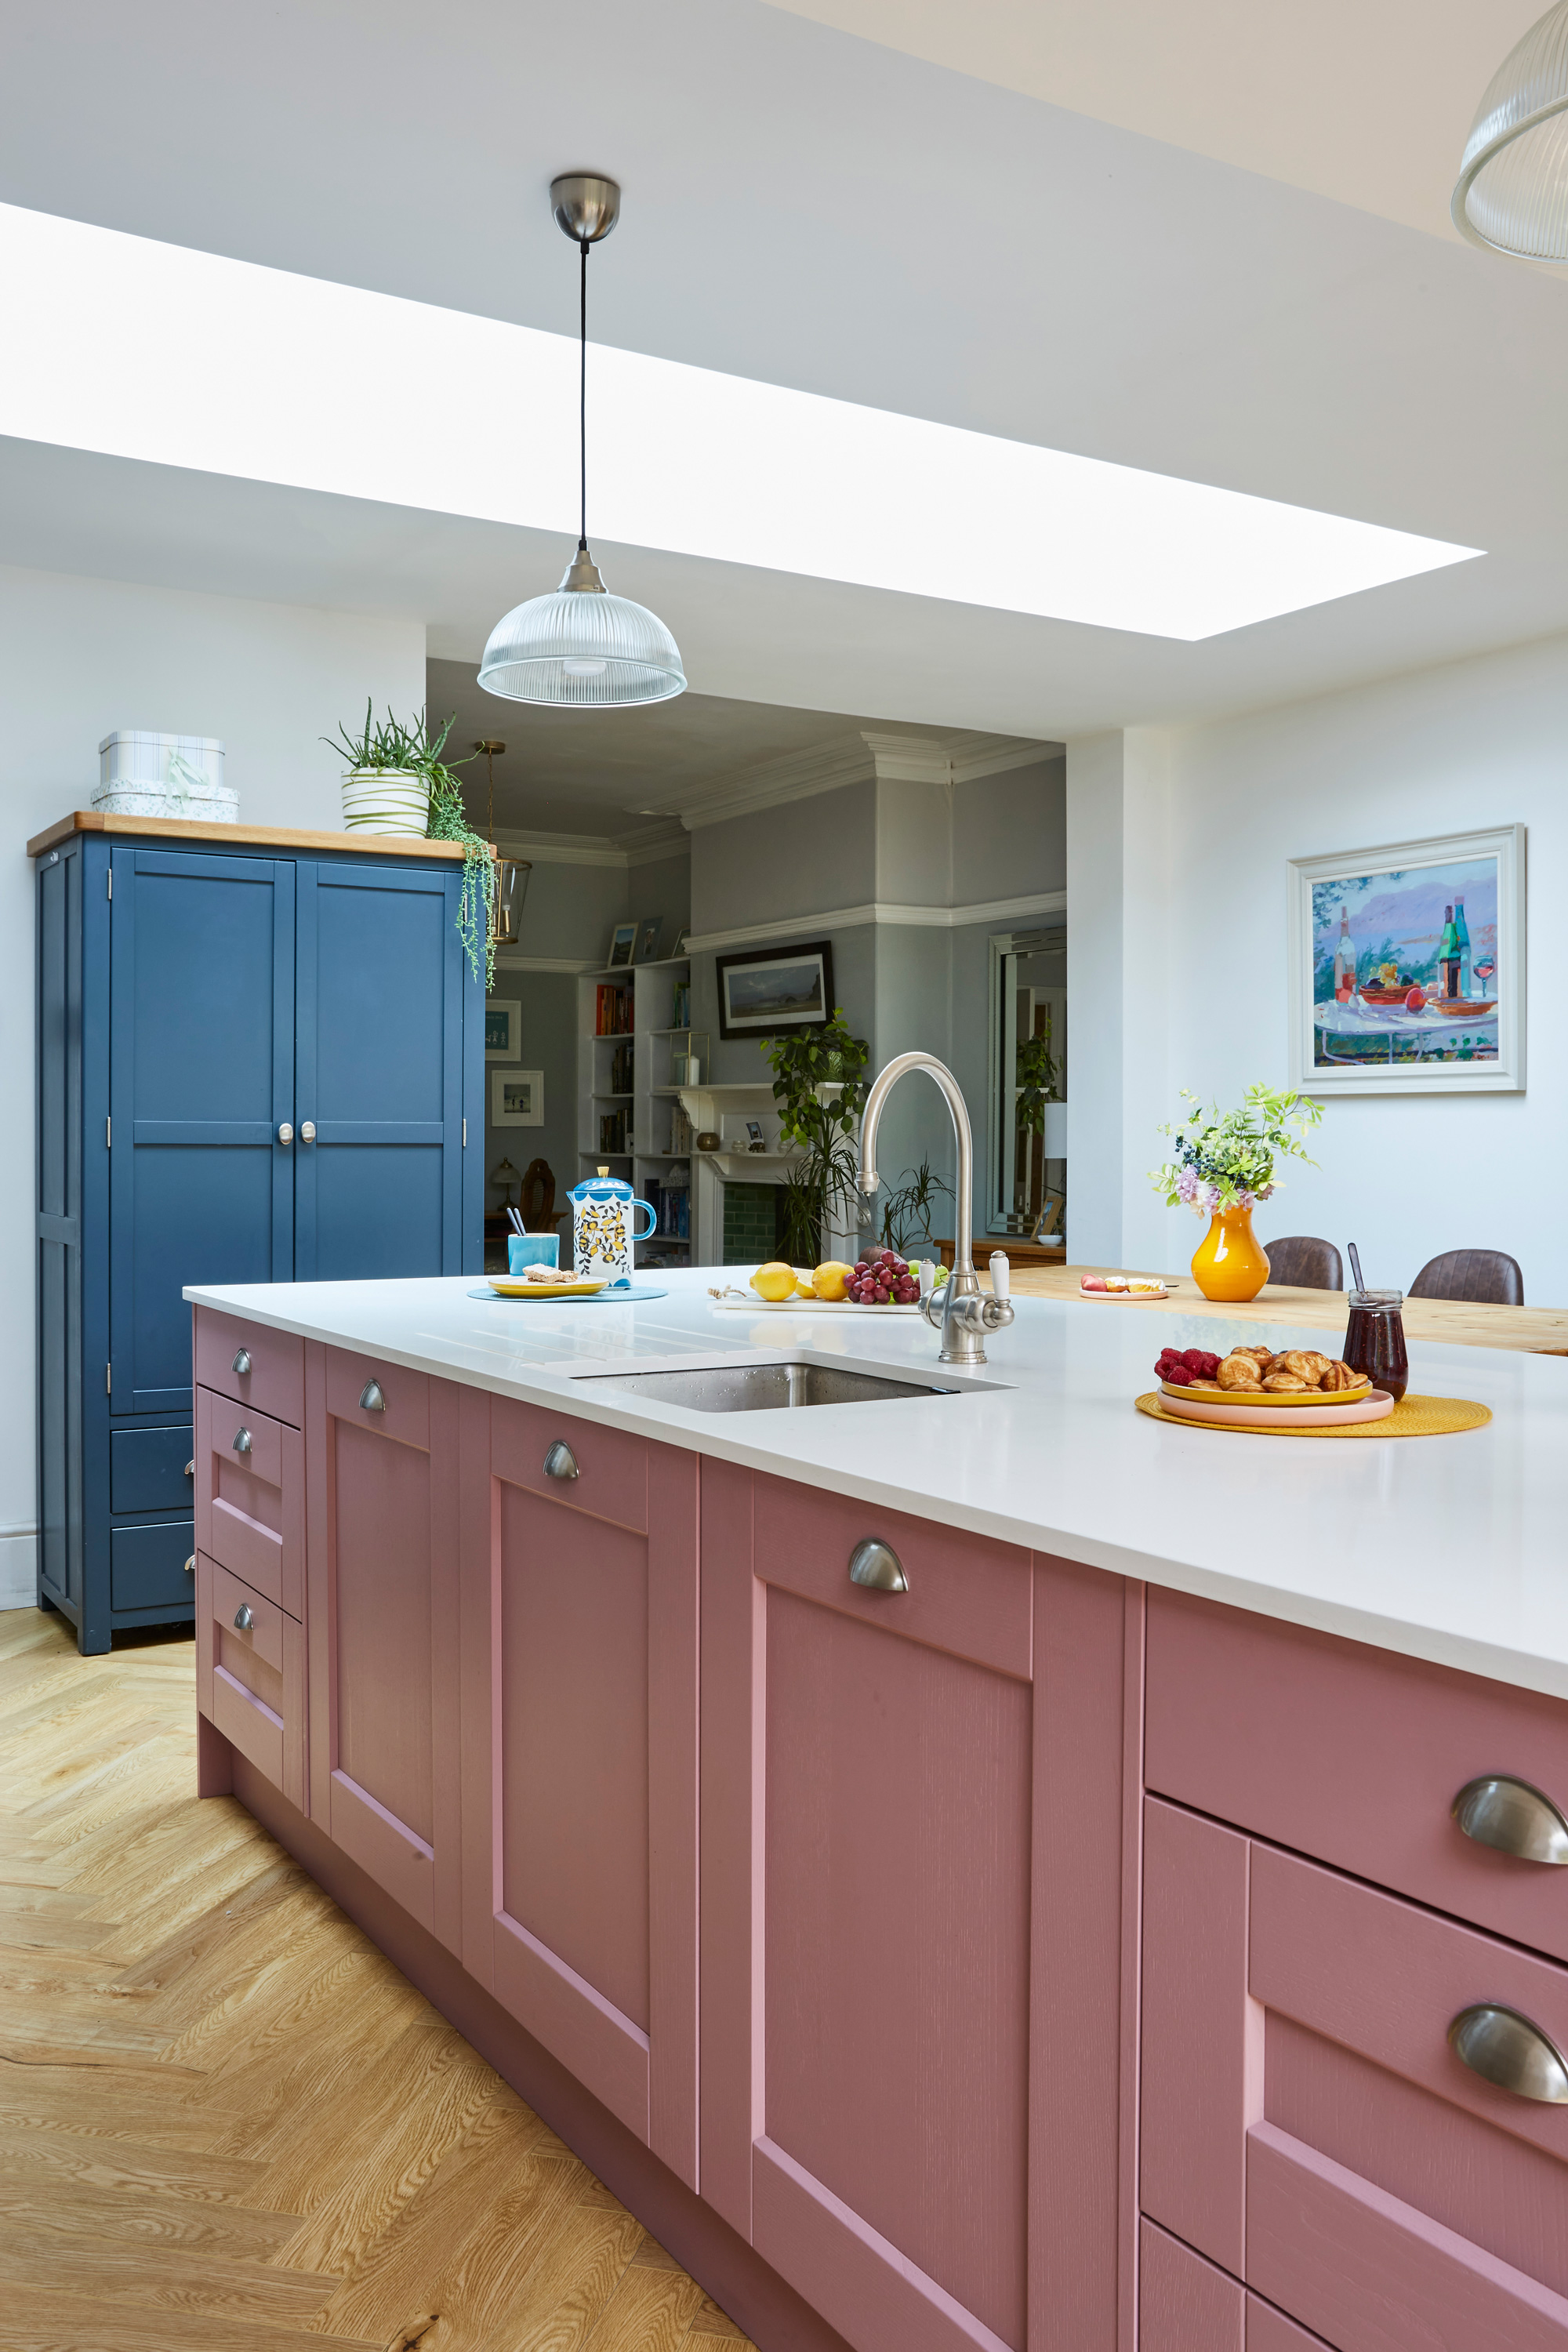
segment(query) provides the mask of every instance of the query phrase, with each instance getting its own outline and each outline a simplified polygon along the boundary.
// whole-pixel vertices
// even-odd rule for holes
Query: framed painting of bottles
[[[1310,1096],[1469,1090],[1522,1090],[1525,1083],[1525,827],[1510,826],[1289,861],[1290,1078]]]

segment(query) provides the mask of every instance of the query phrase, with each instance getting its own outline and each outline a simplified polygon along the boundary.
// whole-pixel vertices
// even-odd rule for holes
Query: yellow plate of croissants
[[[1272,1350],[1259,1345],[1234,1349],[1220,1360],[1215,1378],[1190,1377],[1183,1385],[1161,1379],[1162,1392],[1177,1400],[1282,1409],[1355,1405],[1372,1394],[1371,1381],[1342,1361],[1315,1349]]]

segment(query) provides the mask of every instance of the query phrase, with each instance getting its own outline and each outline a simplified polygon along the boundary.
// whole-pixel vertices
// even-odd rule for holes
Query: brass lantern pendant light
[[[551,198],[555,223],[580,248],[580,534],[576,551],[555,593],[532,598],[507,614],[491,633],[479,672],[479,682],[490,692],[520,701],[560,707],[598,709],[628,707],[668,698],[684,691],[686,680],[676,642],[656,615],[636,603],[609,594],[589,552],[586,536],[585,386],[587,264],[590,247],[609,234],[619,216],[620,191],[615,181],[574,173],[552,183]]]

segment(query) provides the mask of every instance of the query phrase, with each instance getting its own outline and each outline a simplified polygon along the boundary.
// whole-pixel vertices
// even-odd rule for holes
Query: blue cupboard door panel
[[[297,1105],[301,1135],[296,1167],[295,1278],[301,1280],[428,1276],[461,1272],[463,967],[456,919],[459,875],[444,869],[301,863],[298,870]]]
[[[181,1295],[184,1284],[286,1281],[292,1277],[292,1150],[278,1142],[279,1125],[292,1118],[294,870],[290,862],[119,848],[111,857],[110,1061],[110,1413],[191,1412],[190,1310]]]

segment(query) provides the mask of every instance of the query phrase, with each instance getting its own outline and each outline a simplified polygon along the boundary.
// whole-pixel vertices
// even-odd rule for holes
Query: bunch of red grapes
[[[907,1262],[890,1248],[863,1252],[846,1287],[846,1297],[853,1302],[866,1305],[910,1304],[918,1302],[920,1296],[919,1277]]]
[[[1183,1387],[1198,1379],[1213,1381],[1217,1372],[1220,1360],[1219,1355],[1194,1349],[1179,1351],[1167,1348],[1162,1350],[1155,1368],[1157,1377],[1164,1382]]]

